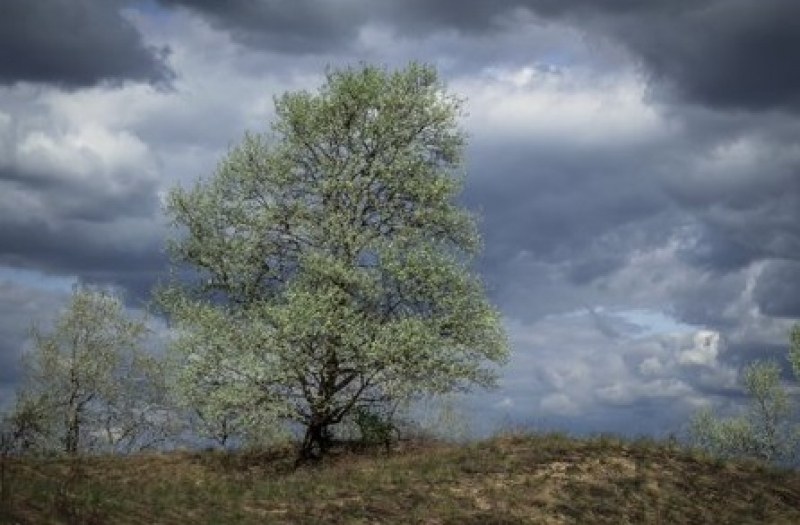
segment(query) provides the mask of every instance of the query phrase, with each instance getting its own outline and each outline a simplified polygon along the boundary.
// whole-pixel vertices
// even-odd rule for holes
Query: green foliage
[[[756,442],[752,423],[746,417],[735,417],[724,419],[717,419],[710,410],[704,409],[696,414],[691,423],[691,430],[696,444],[715,456],[724,457],[751,457],[756,451]]]
[[[161,432],[166,415],[155,411],[165,400],[166,386],[158,361],[140,348],[147,331],[144,320],[129,319],[120,300],[104,292],[77,287],[70,302],[51,332],[45,333],[38,329],[33,330],[35,348],[24,357],[25,371],[24,383],[9,421],[19,451],[76,453],[89,451],[110,450],[124,452],[143,448],[162,437]]]
[[[207,415],[235,413],[248,426],[267,428],[288,420],[307,427],[305,454],[322,453],[330,426],[339,424],[357,406],[461,389],[474,385],[491,386],[496,376],[487,364],[502,362],[507,357],[507,344],[497,311],[486,301],[480,280],[467,267],[480,245],[473,217],[454,202],[461,185],[460,168],[464,138],[457,125],[461,102],[446,92],[433,67],[414,64],[395,72],[370,66],[330,72],[319,92],[290,92],[276,99],[276,120],[269,135],[250,134],[223,159],[212,178],[187,189],[177,188],[170,194],[167,211],[183,234],[169,245],[175,265],[195,269],[197,281],[175,285],[161,291],[160,299],[179,333],[172,346],[182,358],[179,383],[184,399]]]
[[[796,323],[793,328],[790,335],[790,349],[789,358],[792,365],[795,376],[800,379],[800,323]]]
[[[397,436],[397,428],[390,414],[385,414],[365,406],[358,406],[353,411],[353,419],[359,431],[361,442],[366,445],[372,445],[381,444],[388,448]]]
[[[798,427],[792,424],[792,412],[787,391],[781,383],[779,364],[772,362],[754,362],[744,370],[744,387],[750,399],[750,407],[746,414],[725,419],[718,419],[708,410],[704,410],[695,415],[691,423],[691,431],[696,443],[717,456],[726,457],[749,457],[766,461],[788,461],[794,457],[798,443]]]
[[[745,374],[745,388],[752,400],[750,418],[753,423],[757,455],[768,461],[787,457],[792,451],[794,443],[789,442],[791,438],[790,419],[791,413],[788,395],[786,389],[781,384],[779,364],[772,362],[759,362],[747,367]]]

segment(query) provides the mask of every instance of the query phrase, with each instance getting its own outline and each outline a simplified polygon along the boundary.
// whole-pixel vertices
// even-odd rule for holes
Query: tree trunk
[[[308,425],[306,429],[304,439],[299,454],[298,463],[318,462],[329,449],[331,440],[328,422],[321,418],[315,418]]]
[[[65,440],[65,452],[70,455],[76,455],[78,451],[79,441],[79,432],[80,430],[78,413],[77,409],[72,409],[69,414],[67,424],[67,428]]]

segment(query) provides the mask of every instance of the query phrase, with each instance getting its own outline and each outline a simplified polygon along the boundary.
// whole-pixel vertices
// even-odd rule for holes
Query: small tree
[[[744,373],[744,388],[750,399],[750,406],[747,412],[741,416],[718,420],[709,410],[704,410],[695,415],[691,423],[691,433],[696,443],[716,455],[727,457],[750,457],[767,461],[784,461],[792,459],[796,453],[800,429],[793,421],[792,408],[788,392],[782,384],[780,374],[780,366],[774,362],[757,361],[747,366]],[[797,376],[800,371],[800,325],[796,325],[792,331],[790,357]]]
[[[159,368],[154,358],[142,351],[141,346],[147,331],[144,320],[128,319],[120,300],[104,292],[77,287],[66,309],[51,333],[44,333],[37,328],[33,329],[34,349],[24,357],[26,373],[24,385],[13,417],[20,438],[28,449],[36,446],[45,450],[58,450],[73,455],[81,451],[105,448],[124,451],[139,448],[148,442],[154,405],[167,388],[157,383]]]
[[[790,334],[790,350],[789,357],[796,378],[800,379],[800,323],[796,323],[793,328]]]
[[[255,425],[294,421],[306,428],[300,458],[318,458],[330,443],[331,429],[358,407],[366,408],[400,398],[465,388],[472,384],[490,386],[495,378],[487,363],[504,361],[508,346],[497,313],[486,301],[480,281],[466,266],[480,245],[472,217],[453,202],[460,188],[459,167],[464,139],[456,124],[460,103],[445,91],[433,68],[412,64],[396,73],[373,67],[330,72],[318,93],[289,92],[276,100],[276,119],[270,136],[248,135],[220,164],[214,177],[188,190],[176,189],[170,195],[167,211],[185,234],[170,246],[175,263],[197,270],[199,280],[165,289],[160,298],[178,328],[174,347],[184,358],[181,386],[200,402],[207,417],[234,409]]]
[[[754,441],[756,455],[767,461],[776,460],[787,456],[791,451],[791,445],[789,441],[791,436],[790,421],[791,412],[787,391],[781,384],[779,364],[772,362],[757,362],[746,369],[745,376],[745,387],[747,392],[751,397],[750,419],[752,423],[752,433]]]
[[[53,413],[49,413],[41,398],[36,399],[21,391],[17,397],[15,406],[3,419],[3,429],[5,446],[8,453],[23,454],[34,452],[45,452],[48,448],[47,437],[52,424]]]

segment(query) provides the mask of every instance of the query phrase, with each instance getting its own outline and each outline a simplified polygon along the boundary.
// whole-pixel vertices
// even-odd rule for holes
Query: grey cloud
[[[788,382],[795,382],[796,378],[793,373],[791,366],[787,358],[788,352],[788,337],[786,343],[775,343],[756,340],[751,340],[733,341],[728,344],[728,348],[721,360],[728,365],[742,371],[749,364],[758,360],[767,360],[776,362],[781,368],[781,374],[783,379]]]
[[[47,95],[56,92],[20,87],[0,93],[11,114],[0,113],[0,264],[18,268],[34,269],[48,273],[76,276],[87,282],[107,284],[124,281],[132,286],[135,294],[141,294],[164,268],[163,241],[163,222],[160,216],[159,192],[161,185],[158,161],[150,147],[139,137],[127,130],[97,121],[91,107],[71,121],[65,114],[67,110]],[[62,97],[92,100],[86,94],[70,93]],[[106,94],[99,88],[94,93],[100,98]]]
[[[757,295],[771,289],[769,272],[751,276],[748,271],[754,264],[775,259],[798,261],[800,255],[800,166],[793,140],[770,116],[751,117],[728,127],[691,113],[669,118],[687,132],[655,137],[652,142],[606,151],[581,151],[571,144],[543,145],[532,139],[515,138],[504,144],[476,141],[470,171],[476,173],[467,186],[466,203],[482,213],[486,252],[480,263],[494,287],[496,298],[510,315],[530,320],[549,313],[579,308],[585,304],[630,304],[663,309],[684,322],[728,332],[741,323],[742,309],[730,314],[730,306],[740,300],[750,278],[757,283]],[[763,314],[800,318],[791,298],[800,296],[800,280],[785,273],[780,294],[760,299]],[[661,250],[667,259],[650,261],[647,254]],[[617,275],[631,281],[621,283]]]
[[[772,261],[759,276],[754,294],[760,310],[763,314],[770,316],[800,319],[800,295],[797,283],[800,283],[800,261]]]
[[[541,24],[551,19],[572,24],[591,35],[611,38],[623,44],[646,69],[654,81],[655,92],[673,92],[690,101],[716,108],[755,110],[785,109],[800,110],[800,71],[795,65],[800,59],[800,4],[792,0],[767,0],[756,2],[749,0],[663,0],[644,2],[632,0],[502,0],[493,2],[452,0],[366,3],[360,0],[332,3],[315,0],[287,3],[270,0],[255,2],[244,0],[223,3],[206,0],[160,0],[165,6],[184,6],[207,17],[212,23],[225,28],[238,40],[273,50],[300,53],[346,48],[366,24],[376,23],[402,35],[423,36],[451,29],[466,35],[494,34],[516,24]]]
[[[277,51],[296,53],[318,52],[343,47],[356,36],[360,23],[364,21],[368,6],[358,1],[328,2],[324,0],[297,0],[290,2],[275,0],[236,0],[225,2],[213,0],[159,0],[162,5],[169,7],[183,7],[207,17],[211,24],[229,31],[235,40],[251,45]]]
[[[0,19],[0,84],[13,84],[19,82],[47,83],[72,88],[91,86],[103,81],[118,82],[129,80],[142,81],[165,85],[171,80],[172,74],[165,62],[167,50],[148,47],[134,25],[121,14],[120,9],[125,3],[118,0],[8,0],[3,3],[3,15]]]
[[[0,264],[20,268],[26,268],[64,275],[74,275],[90,283],[126,285],[128,290],[137,297],[145,296],[156,280],[165,273],[166,258],[163,247],[163,233],[151,221],[121,221],[98,225],[77,221],[62,221],[57,226],[40,223],[16,223],[3,219],[0,229]]]
[[[0,411],[8,406],[11,402],[22,371],[20,359],[29,342],[30,330],[34,324],[44,327],[53,320],[58,310],[64,303],[67,294],[62,290],[48,290],[13,282],[0,277],[0,332],[3,336],[0,340]]]
[[[589,30],[612,36],[625,44],[650,72],[656,82],[662,82],[687,100],[712,107],[727,109],[761,110],[784,109],[800,110],[800,73],[794,65],[800,60],[800,5],[792,0],[768,0],[755,2],[750,0],[662,0],[643,2],[624,0],[591,1],[524,0],[519,3],[544,16],[569,19]]]
[[[770,110],[790,109],[800,111],[800,71],[794,66],[800,59],[800,4],[791,0],[724,0],[631,2],[622,1],[589,2],[582,0],[562,2],[532,0],[526,3],[530,9],[545,16],[556,16],[571,20],[590,31],[609,35],[626,45],[648,70],[657,84],[656,91],[673,91],[686,100],[719,109]]]
[[[518,320],[536,341],[515,341],[515,356],[499,392],[480,397],[480,417],[499,421],[506,409],[513,419],[594,430],[662,431],[682,420],[704,399],[739,399],[732,382],[738,368],[753,359],[785,353],[785,330],[771,316],[797,316],[798,279],[793,266],[800,256],[797,120],[793,115],[733,109],[783,108],[788,102],[707,101],[690,89],[693,80],[666,67],[680,57],[678,39],[701,39],[696,31],[665,35],[662,25],[706,17],[744,8],[734,0],[729,8],[710,1],[668,2],[393,2],[362,10],[357,1],[312,12],[315,2],[298,3],[303,21],[277,3],[164,0],[163,5],[180,8],[161,20],[156,12],[147,33],[174,45],[181,81],[176,92],[151,100],[147,85],[71,98],[70,123],[56,109],[47,115],[36,97],[5,105],[14,121],[22,112],[31,116],[26,125],[58,139],[57,129],[81,127],[83,103],[97,125],[113,134],[122,130],[140,141],[144,152],[105,171],[74,170],[74,162],[55,163],[50,170],[18,162],[0,146],[2,173],[0,207],[0,263],[80,276],[83,281],[124,286],[139,301],[166,267],[157,193],[175,182],[209,174],[226,144],[238,141],[244,128],[262,131],[272,92],[314,86],[326,62],[351,63],[364,55],[396,65],[417,57],[437,63],[457,93],[465,84],[476,89],[468,110],[477,113],[507,104],[497,120],[472,121],[464,203],[481,213],[485,247],[480,266],[493,299],[508,318]],[[721,331],[727,342],[714,367],[677,362],[684,343],[649,335],[613,313],[614,307],[656,309],[695,326]],[[637,54],[651,77],[654,98],[620,107],[621,118],[608,118],[618,100],[601,96],[621,78],[635,77],[628,59]],[[584,402],[597,409],[572,418],[537,409],[545,398],[550,408]],[[727,49],[726,30],[715,26],[707,37],[723,47],[697,48],[697,54],[711,61]],[[517,84],[520,67],[540,68],[552,57],[552,75],[534,72],[531,82]],[[592,373],[565,387],[558,377],[589,362]],[[498,84],[486,71],[514,76],[497,96],[480,97]],[[631,50],[594,47],[597,35],[612,36]],[[649,58],[644,52],[663,38],[668,57]],[[553,314],[578,311],[581,322],[552,322]],[[638,79],[619,88],[624,97],[639,97]],[[362,29],[386,33],[368,35],[350,48]],[[629,35],[622,30],[637,22],[643,28]],[[507,395],[515,406],[494,408]],[[535,16],[514,10],[521,6],[535,10]],[[25,138],[28,129],[9,142],[12,146]],[[675,93],[657,91],[669,83]],[[544,91],[544,99],[523,96]]]
[[[755,110],[787,109],[800,110],[800,73],[794,65],[800,60],[800,4],[791,0],[770,0],[755,2],[747,0],[717,0],[690,4],[679,13],[621,22],[615,34],[641,57],[656,79],[674,87],[680,95],[691,101],[717,108]]]
[[[128,280],[136,294],[144,293],[164,267],[163,228],[156,217],[159,212],[157,187],[130,174],[124,177],[132,184],[124,192],[104,186],[96,174],[77,182],[68,178],[38,180],[33,176],[15,175],[0,178],[2,210],[0,214],[0,264],[78,276],[90,282],[109,283]]]
[[[24,200],[34,201],[50,218],[59,221],[83,221],[91,223],[102,223],[121,217],[133,217],[152,216],[159,208],[154,181],[140,177],[133,173],[117,173],[116,178],[125,186],[117,188],[112,181],[103,181],[100,173],[88,174],[78,180],[54,172],[43,174],[39,173],[25,172],[18,169],[0,169],[0,186],[8,197],[0,198],[7,210],[17,208],[8,201],[14,198],[28,197]]]
[[[699,148],[682,148],[687,162],[677,165],[676,173],[664,182],[664,189],[678,204],[698,221],[693,244],[687,246],[682,255],[688,261],[710,271],[723,273],[739,269],[760,260],[775,259],[800,260],[800,160],[794,138],[785,136],[779,124],[767,116],[737,131],[733,137],[719,137],[717,143],[708,143]],[[687,122],[690,127],[695,121],[690,118]],[[776,132],[767,129],[775,124]]]
[[[687,100],[714,108],[756,110],[787,109],[800,110],[800,72],[795,65],[800,59],[800,4],[792,0],[660,0],[644,2],[633,0],[507,0],[496,2],[464,1],[446,1],[432,2],[414,1],[403,5],[394,21],[403,24],[398,31],[414,33],[425,27],[432,31],[448,27],[464,32],[478,34],[503,28],[496,23],[501,18],[514,22],[531,23],[520,12],[533,13],[544,21],[555,19],[571,23],[592,35],[612,38],[625,45],[636,59],[648,70],[659,92],[674,92]]]
[[[732,238],[724,232],[706,225],[702,232],[692,244],[683,248],[680,254],[683,259],[691,264],[721,273],[725,273],[742,269],[764,256],[763,252],[754,247]]]
[[[482,211],[482,225],[486,242],[485,266],[488,272],[500,271],[522,250],[541,263],[554,265],[572,285],[585,285],[624,266],[631,251],[665,242],[673,229],[672,203],[660,189],[658,180],[644,175],[649,162],[657,163],[658,152],[642,147],[635,158],[625,151],[613,153],[593,152],[577,160],[567,151],[558,151],[533,143],[517,143],[507,146],[477,144],[470,171],[480,173],[503,173],[503,183],[499,184],[491,177],[477,177],[467,186],[465,198],[469,206]]]
[[[482,411],[489,414],[507,414],[511,419],[528,424],[544,421],[564,427],[589,431],[613,431],[631,434],[646,433],[662,435],[681,431],[681,425],[709,397],[732,399],[740,395],[736,369],[720,358],[728,350],[713,332],[688,331],[646,335],[643,328],[611,311],[584,311],[558,316],[550,316],[531,323],[512,321],[508,328],[516,351],[502,381],[500,390],[484,401]],[[614,338],[598,337],[597,315],[606,323],[614,326]]]

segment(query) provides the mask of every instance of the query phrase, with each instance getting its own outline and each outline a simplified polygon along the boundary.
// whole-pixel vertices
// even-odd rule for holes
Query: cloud
[[[578,405],[565,394],[560,392],[546,395],[539,401],[539,405],[540,409],[547,413],[557,414],[564,416],[574,416],[579,414],[580,412]]]
[[[21,86],[1,93],[0,99],[13,103],[4,106],[9,112],[0,114],[0,229],[0,264],[84,277],[105,275],[104,283],[119,277],[128,278],[132,273],[151,272],[163,263],[158,190],[160,185],[158,163],[150,146],[134,133],[105,120],[91,118],[88,112],[72,114],[63,110],[60,101],[70,94]]]
[[[246,66],[235,60],[223,61],[231,70],[221,71],[217,56],[195,55],[193,50],[203,47],[215,48],[217,53],[235,55],[237,46],[201,24],[181,18],[155,21],[143,18],[140,22],[143,35],[164,45],[176,42],[174,63],[183,73],[171,90],[161,90],[147,84],[101,85],[75,90],[20,85],[0,90],[0,202],[0,264],[76,276],[87,282],[124,285],[135,297],[147,297],[154,283],[168,272],[164,246],[168,229],[160,203],[170,187],[213,173],[214,166],[230,144],[239,139],[247,128],[262,130],[271,105],[271,92],[263,89],[269,82],[261,74],[241,75]]]
[[[700,2],[685,2],[671,9],[646,13],[639,17],[619,15],[619,19],[606,21],[614,35],[640,57],[657,82],[663,82],[666,89],[671,89],[688,101],[720,109],[769,110],[788,109],[794,111],[800,110],[800,72],[793,66],[800,58],[800,36],[796,21],[800,13],[800,5],[791,0],[769,0],[758,2],[746,0],[707,0]]]
[[[472,130],[471,177],[465,197],[469,205],[482,211],[486,250],[482,264],[495,297],[509,315],[531,321],[550,313],[569,311],[589,304],[663,309],[685,322],[726,332],[742,322],[746,309],[731,309],[748,289],[747,309],[762,304],[764,316],[800,317],[790,298],[800,295],[800,282],[784,270],[783,288],[770,305],[764,299],[771,274],[761,271],[763,264],[792,266],[800,257],[800,161],[791,131],[798,125],[789,115],[721,113],[682,105],[667,106],[649,100],[645,80],[624,69],[605,76],[573,65],[554,70],[510,69],[498,73],[497,67],[458,86],[477,104],[468,121]],[[573,104],[584,109],[575,112],[558,110]]]
[[[200,14],[208,19],[214,27],[230,31],[235,40],[254,46],[276,51],[295,53],[307,53],[342,47],[355,38],[359,22],[364,21],[368,6],[359,1],[347,0],[334,3],[321,0],[296,0],[290,3],[273,0],[258,1],[238,0],[219,2],[212,0],[160,0],[161,4],[168,7],[181,7]]]
[[[647,71],[655,91],[665,96],[677,96],[688,101],[713,108],[755,111],[788,109],[794,111],[800,110],[800,73],[794,65],[800,58],[800,34],[796,23],[800,10],[800,5],[792,0],[659,0],[644,2],[629,0],[505,0],[493,2],[443,0],[435,2],[412,1],[403,3],[403,8],[384,11],[388,23],[401,33],[415,34],[449,29],[481,37],[507,30],[509,24],[542,24],[554,20],[572,24],[594,39],[612,39],[627,48],[633,59]]]
[[[0,84],[15,84],[21,82],[45,83],[71,88],[90,86],[105,81],[116,83],[128,80],[165,84],[173,77],[166,63],[167,49],[147,46],[136,28],[121,10],[124,3],[118,0],[8,0],[3,3],[3,15],[0,19]]]
[[[209,176],[224,152],[248,130],[266,131],[273,115],[272,96],[288,90],[317,88],[327,68],[368,61],[398,67],[415,58],[436,64],[452,92],[467,98],[464,126],[469,136],[463,203],[480,214],[485,250],[477,264],[492,298],[509,322],[515,359],[504,373],[502,391],[471,400],[481,421],[506,413],[520,421],[545,421],[572,429],[642,431],[674,428],[699,405],[739,401],[735,373],[754,358],[785,356],[788,326],[798,317],[800,242],[800,156],[796,145],[800,124],[791,94],[794,74],[783,67],[796,45],[765,59],[770,75],[755,61],[793,19],[788,3],[766,0],[757,13],[740,0],[687,0],[640,2],[629,0],[502,0],[498,2],[341,2],[336,5],[305,0],[290,9],[277,2],[165,0],[161,2],[97,2],[87,16],[123,24],[133,46],[176,73],[169,89],[160,89],[147,74],[104,73],[94,48],[71,59],[98,66],[91,78],[58,81],[58,75],[0,85],[0,265],[126,288],[135,301],[143,298],[168,267],[163,249],[168,232],[160,205],[169,188]],[[83,33],[93,47],[111,22]],[[749,36],[767,26],[776,28],[757,46]],[[85,2],[56,4],[52,11],[89,8]],[[718,334],[712,345],[697,343],[705,334]],[[170,49],[162,59],[154,49]]]
[[[797,292],[796,283],[800,282],[800,262],[794,261],[775,261],[767,265],[761,275],[754,290],[755,298],[760,310],[764,315],[794,319],[800,318],[800,296]]]
[[[677,362],[681,365],[712,366],[716,364],[719,351],[719,344],[720,338],[718,333],[709,331],[699,331],[694,334],[692,347],[682,350],[678,353]]]
[[[30,330],[34,324],[44,325],[53,321],[58,311],[65,303],[68,294],[70,283],[63,280],[52,280],[45,276],[30,273],[20,274],[0,267],[0,333],[4,334],[0,342],[0,411],[9,407],[13,401],[17,384],[22,372],[20,358],[29,344]],[[45,282],[50,286],[42,286]]]
[[[618,74],[605,75],[574,66],[546,70],[524,68],[491,72],[462,82],[454,82],[454,88],[468,97],[471,109],[467,125],[473,130],[469,168],[472,177],[465,196],[470,205],[484,210],[487,250],[506,266],[523,250],[531,257],[547,263],[568,265],[564,269],[577,282],[588,282],[622,264],[627,247],[664,238],[660,228],[642,228],[643,224],[662,222],[661,214],[669,211],[671,203],[660,189],[659,178],[641,174],[665,163],[664,146],[674,140],[675,126],[645,103],[645,87],[635,75]]]
[[[623,428],[630,432],[649,432],[661,434],[681,431],[683,425],[697,408],[737,395],[739,391],[737,368],[721,358],[730,350],[719,333],[677,323],[677,331],[650,330],[648,323],[657,317],[623,311],[579,311],[550,316],[531,323],[515,320],[509,321],[508,330],[516,352],[504,373],[500,389],[495,395],[500,400],[485,409],[490,413],[504,412],[515,421],[560,421],[575,429],[582,426],[591,431],[606,431]],[[606,338],[597,324],[597,316],[618,327],[617,338]],[[647,324],[640,325],[630,320],[636,318]]]

